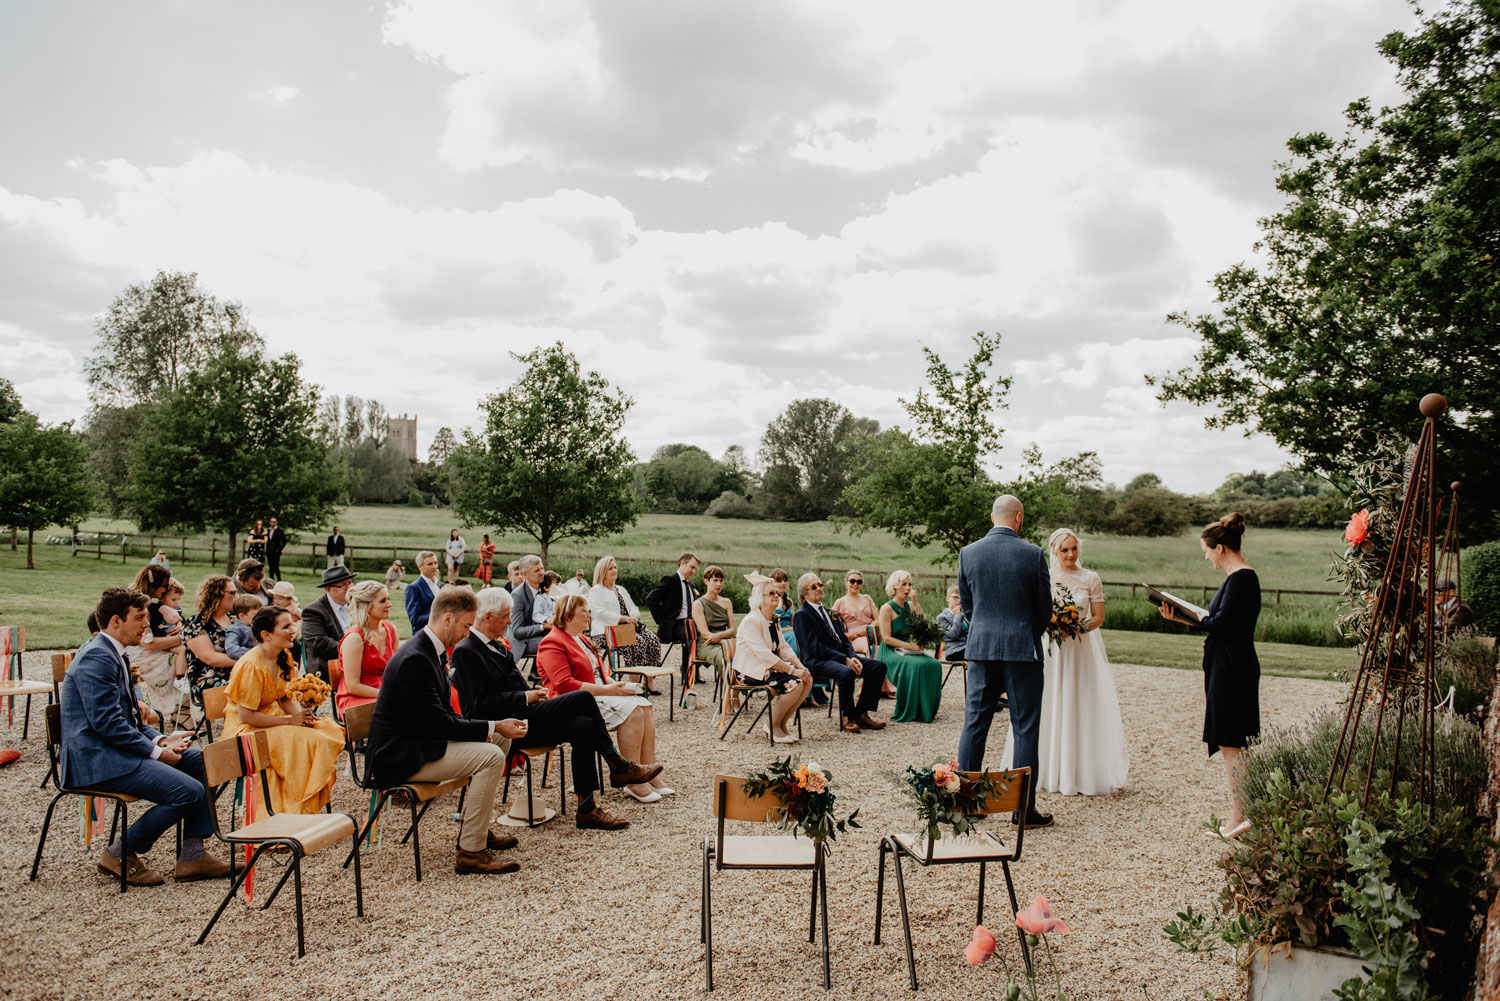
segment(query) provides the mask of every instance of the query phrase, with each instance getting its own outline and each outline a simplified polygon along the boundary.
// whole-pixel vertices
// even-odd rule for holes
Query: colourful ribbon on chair
[[[238,747],[244,774],[243,784],[236,782],[236,800],[243,793],[245,826],[255,823],[257,813],[256,802],[259,781],[257,776],[259,769],[254,750],[254,739],[256,734],[252,732],[238,737]],[[246,871],[243,887],[244,900],[247,905],[253,903],[254,867],[251,863],[256,845],[247,843],[244,848]]]
[[[367,821],[363,836],[365,847],[362,852],[376,847],[383,842],[383,827],[378,825],[377,811],[380,797],[380,790],[371,790],[367,814]]]
[[[82,846],[88,851],[92,850],[94,840],[104,838],[102,812],[99,806],[100,799],[90,796],[80,796],[80,817]]]
[[[22,680],[22,671],[19,635],[19,627],[3,625],[0,629],[0,655],[5,659],[5,681]],[[15,696],[6,698],[6,726],[13,726]]]

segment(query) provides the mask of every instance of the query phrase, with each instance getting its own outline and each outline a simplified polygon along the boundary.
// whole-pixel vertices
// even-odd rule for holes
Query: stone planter
[[[1252,955],[1250,965],[1249,1001],[1332,1001],[1335,989],[1350,977],[1363,977],[1363,961],[1353,954],[1342,951],[1295,947],[1271,953],[1261,950]]]

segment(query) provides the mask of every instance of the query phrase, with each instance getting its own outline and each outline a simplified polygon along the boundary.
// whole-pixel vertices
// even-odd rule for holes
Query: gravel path
[[[545,997],[672,999],[702,994],[702,949],[698,941],[699,844],[710,829],[710,776],[762,766],[771,758],[769,746],[736,732],[720,743],[702,709],[667,724],[663,704],[658,747],[678,797],[645,806],[608,793],[606,806],[636,822],[626,833],[578,832],[568,818],[519,834],[521,873],[498,877],[456,876],[451,868],[454,827],[436,806],[424,824],[424,882],[413,881],[410,853],[391,839],[365,858],[365,920],[354,918],[353,880],[329,851],[304,865],[308,956],[296,960],[290,887],[269,914],[232,904],[205,946],[192,945],[222,893],[223,884],[184,884],[117,892],[80,846],[76,805],[59,805],[38,883],[26,880],[48,793],[37,788],[47,762],[37,709],[30,741],[0,730],[0,745],[23,748],[24,758],[0,772],[0,997],[17,999],[202,998],[223,1001],[303,994],[316,998]],[[1197,828],[1211,810],[1224,811],[1223,771],[1200,744],[1202,691],[1199,673],[1117,664],[1117,679],[1131,757],[1129,788],[1107,798],[1041,796],[1058,823],[1029,835],[1014,873],[1022,903],[1043,892],[1073,933],[1053,942],[1064,988],[1071,999],[1242,997],[1242,977],[1227,960],[1178,955],[1159,931],[1183,905],[1211,902],[1222,880],[1214,862],[1220,848]],[[822,714],[805,716],[801,752],[833,770],[842,803],[859,806],[865,827],[839,839],[832,855],[829,898],[834,990],[822,991],[818,954],[806,941],[806,876],[730,871],[715,876],[716,988],[720,997],[865,999],[906,993],[898,908],[890,884],[884,945],[871,945],[878,838],[912,826],[912,809],[895,777],[907,765],[952,755],[962,719],[961,691],[956,677],[933,724],[893,724],[883,732],[844,736]],[[919,871],[907,867],[922,997],[966,999],[1003,988],[996,965],[969,967],[960,955],[973,927],[976,874],[968,866]],[[1338,698],[1340,684],[1267,677],[1260,686],[1265,725],[1289,723]],[[989,926],[1010,927],[999,873],[987,888]],[[334,808],[361,814],[364,801],[341,779]],[[147,859],[160,871],[171,871],[170,834]],[[49,677],[46,653],[27,654],[28,677]],[[1015,938],[1001,935],[1002,949],[1018,960]]]

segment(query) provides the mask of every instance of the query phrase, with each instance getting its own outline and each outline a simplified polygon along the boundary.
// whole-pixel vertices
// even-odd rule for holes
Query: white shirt
[[[684,577],[680,569],[677,573],[683,593],[683,602],[682,607],[677,617],[679,620],[686,619],[691,614],[692,592],[691,586],[688,582],[688,578]]]
[[[130,681],[125,654],[125,647],[112,636],[106,632],[101,631],[99,635],[103,636],[113,648],[120,663],[121,669],[126,672],[126,680],[131,698],[135,697],[134,688]],[[152,760],[159,759],[164,748],[162,743],[165,739],[165,735],[157,738],[150,756]]]
[[[337,602],[330,593],[329,598],[329,602],[340,625],[345,633],[349,630],[351,623],[350,613],[346,603]]]

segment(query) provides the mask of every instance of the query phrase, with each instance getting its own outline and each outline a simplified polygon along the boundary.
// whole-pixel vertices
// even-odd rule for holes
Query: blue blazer
[[[435,594],[431,591],[425,578],[418,574],[417,579],[405,588],[405,604],[413,635],[427,624]]]
[[[130,773],[150,757],[161,734],[151,726],[136,723],[137,714],[126,668],[108,638],[98,635],[83,645],[75,656],[60,687],[61,745],[61,766],[64,785],[83,789]]]
[[[793,616],[792,623],[799,655],[805,664],[832,662],[842,666],[847,658],[857,656],[847,637],[837,626],[832,630],[817,611],[805,601]],[[830,616],[837,623],[841,621],[830,611]]]
[[[995,527],[981,539],[961,549],[958,571],[961,607],[970,625],[965,652],[969,661],[1041,662],[1042,658],[1040,639],[1050,621],[1052,606],[1050,575],[1043,550],[1019,538],[1011,528]]]

